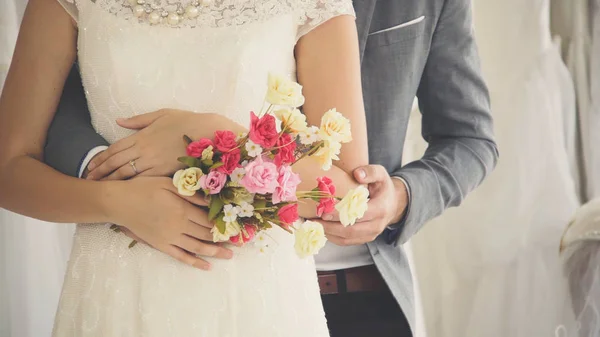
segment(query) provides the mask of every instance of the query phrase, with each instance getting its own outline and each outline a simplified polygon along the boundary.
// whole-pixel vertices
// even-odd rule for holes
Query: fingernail
[[[333,219],[333,216],[330,214],[326,214],[324,215],[323,216],[323,220],[329,221]]]
[[[364,170],[358,170],[357,175],[358,173],[358,177],[361,179],[364,179],[366,176],[366,174]]]
[[[126,120],[125,118],[117,118],[116,121],[118,122],[122,122]]]
[[[229,250],[226,250],[225,255],[226,258],[229,259],[233,258],[233,251]]]
[[[94,163],[93,161],[89,163],[88,166],[88,170],[90,170],[90,171],[94,169],[96,166],[95,161]]]
[[[86,180],[94,180],[94,176],[92,175],[88,175],[86,178]]]

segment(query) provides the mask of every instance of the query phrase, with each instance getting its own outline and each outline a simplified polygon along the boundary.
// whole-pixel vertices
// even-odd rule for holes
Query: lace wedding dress
[[[114,142],[131,133],[115,124],[115,119],[167,108],[174,108],[200,112],[218,112],[243,125],[249,125],[249,112],[261,108],[266,92],[267,74],[271,72],[295,77],[294,46],[299,38],[335,15],[354,15],[351,0],[221,0],[177,3],[170,0],[135,0],[130,3],[119,0],[59,0],[78,23],[78,59],[94,127],[107,141]],[[293,236],[279,229],[268,231],[269,250],[263,254],[254,245],[235,249],[235,257],[231,261],[210,260],[214,268],[208,272],[197,270],[143,244],[128,249],[130,241],[126,236],[113,232],[107,224],[80,224],[77,228],[55,325],[54,336],[117,336],[296,337],[315,337],[328,336],[313,259],[298,259],[293,247]]]

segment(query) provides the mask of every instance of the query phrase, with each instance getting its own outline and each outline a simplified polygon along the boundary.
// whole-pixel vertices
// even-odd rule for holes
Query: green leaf
[[[226,230],[226,224],[223,219],[222,217],[219,217],[215,219],[215,224],[217,228],[221,234],[224,234]]]
[[[192,143],[193,141],[189,136],[185,135],[183,137],[184,141],[188,144]]]
[[[262,209],[266,207],[267,201],[263,199],[255,199],[254,204],[255,205],[253,205],[255,209]]]
[[[215,164],[214,163],[212,159],[205,159],[207,160],[202,160],[201,162],[204,166],[209,167],[210,167]]]
[[[177,160],[185,165],[189,167],[200,167],[201,162],[196,158],[189,156],[182,156],[184,157],[179,157]]]
[[[218,162],[216,163],[210,167],[210,170],[213,170],[222,166],[223,166],[223,162]]]
[[[211,196],[211,201],[209,207],[209,216],[208,214],[209,221],[213,221],[220,213],[224,206],[224,204],[222,200],[217,196],[213,196],[212,198]]]

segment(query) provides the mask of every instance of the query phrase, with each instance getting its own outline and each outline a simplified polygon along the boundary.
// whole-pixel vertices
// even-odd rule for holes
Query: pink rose
[[[275,117],[269,114],[267,114],[261,118],[259,118],[251,111],[251,124],[250,128],[249,135],[250,140],[255,143],[265,148],[270,148],[274,146],[279,138],[279,134],[276,129]]]
[[[211,171],[208,175],[203,175],[200,179],[200,184],[203,190],[209,190],[209,194],[217,194],[221,191],[225,184],[227,180],[227,174],[217,171]]]
[[[317,216],[321,217],[324,214],[333,212],[335,208],[336,200],[333,198],[322,197],[319,201],[319,203],[317,206]],[[333,196],[335,195],[336,190],[335,186],[330,178],[326,177],[322,177],[317,179],[318,185],[318,190],[323,193]]]
[[[295,157],[296,143],[290,134],[284,133],[278,140],[276,144],[278,151],[274,159],[275,164],[279,166],[285,164],[291,164],[295,162]]]
[[[277,179],[278,184],[272,196],[272,200],[273,204],[277,204],[283,202],[297,201],[296,192],[297,187],[301,181],[299,174],[293,173],[291,166],[281,166],[278,171],[279,175]]]
[[[218,150],[222,152],[226,152],[231,150],[237,147],[236,135],[231,131],[225,130],[223,131],[216,131],[214,140],[215,146]]]
[[[277,180],[278,176],[277,167],[274,163],[265,160],[260,156],[259,156],[245,167],[245,176],[240,180],[240,184],[244,187],[251,193],[267,194],[274,192],[277,185]]]
[[[281,208],[278,212],[278,216],[280,220],[282,225],[285,227],[287,227],[291,225],[296,221],[299,219],[298,210],[298,204],[294,203],[295,204],[289,204]]]
[[[240,166],[239,163],[241,154],[239,149],[235,149],[228,152],[223,153],[221,157],[221,162],[222,160],[223,165],[216,169],[228,175],[232,174],[233,171]]]
[[[213,145],[212,141],[209,139],[204,138],[197,141],[192,142],[188,145],[186,149],[187,155],[192,157],[199,158],[202,156],[202,152],[208,147]]]

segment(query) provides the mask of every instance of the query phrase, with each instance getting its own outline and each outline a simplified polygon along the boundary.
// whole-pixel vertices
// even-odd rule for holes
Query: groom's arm
[[[433,36],[430,52],[418,92],[419,103],[422,114],[422,134],[429,145],[425,154],[420,160],[410,163],[390,175],[403,178],[408,185],[411,193],[410,206],[402,224],[396,226],[400,228],[398,243],[404,243],[421,228],[424,223],[439,215],[447,208],[459,205],[470,191],[476,188],[493,169],[498,161],[498,151],[493,135],[493,124],[490,108],[489,95],[481,73],[480,62],[474,37],[472,23],[471,0],[446,0]]]
[[[80,176],[90,159],[100,151],[106,148],[108,144],[101,136],[96,133],[92,125],[85,95],[80,75],[76,65],[74,65],[65,83],[64,89],[53,121],[49,129],[44,154],[44,160],[48,165],[65,174],[76,177]]]

